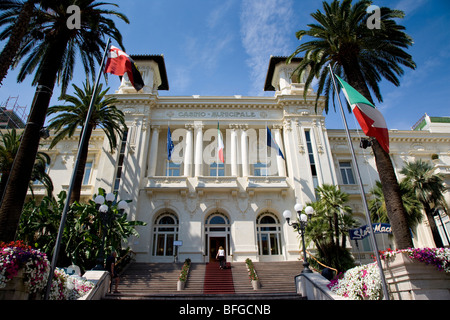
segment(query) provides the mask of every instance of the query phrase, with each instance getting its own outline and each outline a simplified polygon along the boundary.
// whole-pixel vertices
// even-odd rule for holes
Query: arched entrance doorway
[[[222,246],[225,250],[227,257],[227,261],[230,254],[230,223],[229,219],[225,214],[218,212],[214,212],[208,216],[205,220],[205,251],[207,255],[206,261],[211,262],[216,261],[216,257],[219,247]]]

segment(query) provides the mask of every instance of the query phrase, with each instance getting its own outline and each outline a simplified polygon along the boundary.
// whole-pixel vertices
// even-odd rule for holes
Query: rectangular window
[[[223,176],[225,175],[224,164],[222,163],[217,164],[216,162],[215,162],[210,165],[210,176]]]
[[[92,162],[86,162],[85,168],[84,170],[83,185],[87,185],[89,184],[92,168]]]
[[[180,164],[177,164],[172,162],[168,162],[168,164],[166,160],[166,172],[167,176],[180,176],[180,168],[181,168]]]
[[[318,180],[316,166],[314,157],[314,153],[312,144],[311,135],[309,130],[305,130],[305,135],[307,147],[308,155],[310,163],[310,167],[313,181],[313,185],[315,189],[318,185]]]
[[[118,192],[122,175],[123,170],[123,166],[126,149],[127,140],[128,134],[128,130],[124,131],[121,143],[118,161],[117,165],[117,169],[115,177],[114,185],[114,189],[113,192]]]
[[[267,234],[260,234],[261,240],[261,245],[260,250],[261,250],[260,254],[265,255],[269,255],[269,238]]]
[[[279,255],[278,234],[272,234],[274,233],[270,234],[271,253],[271,255]]]
[[[339,164],[339,168],[340,170],[343,183],[344,184],[355,184],[355,181],[352,168],[351,163],[350,161],[340,161]]]
[[[266,176],[268,175],[268,171],[267,164],[265,163],[261,163],[259,162],[253,165],[253,172],[254,176]]]

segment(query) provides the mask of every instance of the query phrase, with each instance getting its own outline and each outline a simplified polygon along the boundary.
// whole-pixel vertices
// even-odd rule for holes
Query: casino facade
[[[180,262],[189,257],[193,262],[207,262],[214,259],[218,246],[224,246],[228,261],[243,261],[247,258],[257,261],[287,261],[299,259],[299,237],[285,221],[282,214],[287,208],[293,212],[295,203],[305,204],[315,200],[315,187],[325,184],[333,184],[349,194],[354,216],[362,226],[366,224],[362,202],[355,176],[355,169],[344,130],[326,128],[322,98],[315,113],[315,94],[310,88],[304,100],[304,84],[293,82],[291,76],[298,59],[287,65],[283,57],[271,57],[263,90],[275,92],[271,97],[219,96],[159,96],[158,91],[169,89],[163,56],[133,56],[147,85],[137,93],[124,75],[120,86],[112,96],[120,100],[116,106],[124,112],[128,129],[120,147],[111,154],[107,139],[99,128],[95,130],[90,141],[89,152],[82,190],[82,199],[92,199],[99,187],[118,193],[118,198],[131,200],[129,218],[146,222],[147,226],[137,228],[140,236],[130,239],[127,244],[136,254],[137,262],[173,262],[175,255]],[[432,162],[436,171],[444,174],[447,189],[450,183],[450,126],[447,119],[425,115],[412,130],[390,130],[391,158],[397,174],[405,162],[420,159]],[[44,140],[41,150],[51,155],[52,162],[48,170],[56,189],[67,190],[77,149],[78,137],[64,139],[55,148],[48,150],[51,138]],[[366,193],[379,178],[371,149],[359,148],[362,131],[351,130],[352,140]],[[413,231],[415,247],[435,246],[426,219]],[[372,261],[369,240],[347,242],[357,260]],[[450,220],[444,212],[440,219],[436,218],[443,241],[447,244],[444,227],[450,233]],[[394,247],[394,241],[388,235],[376,234],[379,249]],[[217,150],[218,130],[224,142],[224,163],[218,161]],[[284,159],[274,149],[267,146],[267,127],[283,154]],[[167,153],[168,129],[174,146],[170,161]],[[42,186],[34,185],[34,195],[45,194]],[[446,191],[446,200],[450,203],[450,196]]]

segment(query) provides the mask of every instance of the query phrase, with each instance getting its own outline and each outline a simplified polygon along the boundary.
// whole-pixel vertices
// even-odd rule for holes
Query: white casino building
[[[147,226],[138,228],[141,237],[130,239],[128,244],[137,254],[137,262],[173,262],[176,253],[180,262],[189,257],[193,262],[206,262],[214,258],[219,244],[225,247],[228,261],[244,261],[247,257],[257,261],[283,261],[299,259],[299,237],[283,218],[282,213],[286,208],[294,212],[294,204],[315,201],[314,187],[323,184],[335,184],[349,194],[354,215],[362,225],[366,224],[363,207],[344,130],[327,129],[325,116],[314,110],[315,94],[310,90],[307,100],[303,100],[303,83],[292,83],[290,76],[298,60],[287,66],[283,57],[271,57],[263,90],[275,92],[272,97],[217,96],[158,96],[158,90],[169,90],[163,55],[133,56],[143,76],[146,87],[137,93],[125,77],[114,95],[120,102],[116,105],[124,112],[129,130],[119,149],[110,154],[109,145],[102,131],[98,129],[92,134],[82,193],[83,199],[92,198],[99,187],[119,193],[119,199],[132,199],[129,218],[147,222]],[[391,157],[396,170],[400,172],[404,162],[420,158],[431,162],[431,154],[437,154],[439,159],[433,160],[437,172],[445,174],[446,186],[450,186],[450,124],[445,117],[435,118],[425,115],[412,131],[390,130]],[[49,173],[55,186],[55,194],[68,187],[73,168],[79,136],[64,140],[49,151],[50,138],[44,141],[42,149],[52,157]],[[370,191],[378,177],[371,149],[358,148],[362,132],[352,131],[352,138],[365,190]],[[415,247],[435,246],[425,216],[424,221],[414,232]],[[349,242],[356,257],[372,261],[369,240],[363,240],[359,244],[360,256],[353,241]],[[270,128],[272,135],[282,150],[285,160],[266,144],[266,127]],[[225,163],[217,162],[217,142],[218,124],[224,141]],[[393,241],[387,235],[377,235],[379,249],[393,246]],[[167,156],[167,134],[170,126],[174,148],[170,162]],[[440,218],[450,234],[450,221],[445,212]],[[440,219],[436,219],[444,243],[448,245]],[[34,185],[35,195],[46,193],[40,185]],[[445,198],[450,202],[450,196],[448,191]]]

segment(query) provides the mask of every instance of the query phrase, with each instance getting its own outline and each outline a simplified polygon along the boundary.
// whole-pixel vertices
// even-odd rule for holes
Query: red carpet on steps
[[[208,294],[226,294],[235,293],[234,287],[231,267],[229,263],[227,263],[227,269],[219,269],[219,262],[211,262],[206,265],[204,284],[203,293]]]

